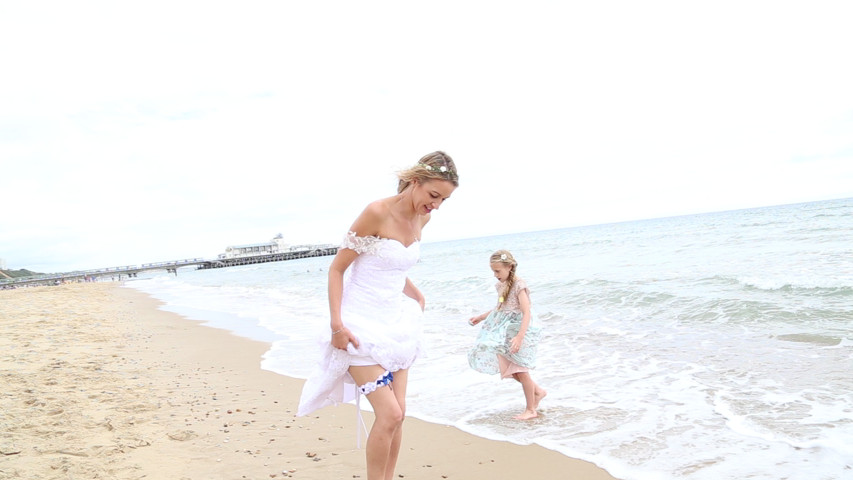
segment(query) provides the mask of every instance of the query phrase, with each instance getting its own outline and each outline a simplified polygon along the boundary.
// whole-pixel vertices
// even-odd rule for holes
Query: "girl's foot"
[[[538,417],[538,413],[534,410],[532,410],[526,409],[523,413],[515,416],[514,419],[521,420],[527,420],[532,419]]]
[[[541,400],[547,396],[547,391],[541,388],[537,387],[536,391],[534,393],[534,410],[538,410]]]

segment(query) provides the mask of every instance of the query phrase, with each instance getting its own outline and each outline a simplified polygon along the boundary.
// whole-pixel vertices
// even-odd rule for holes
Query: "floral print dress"
[[[501,373],[503,379],[513,374],[535,368],[538,342],[541,336],[541,330],[538,320],[531,309],[530,322],[520,349],[515,353],[510,352],[511,341],[519,332],[523,316],[518,297],[520,292],[529,290],[525,282],[517,277],[512,288],[504,302],[490,313],[481,323],[481,329],[473,346],[468,355],[469,365],[478,372],[489,374]],[[503,291],[505,282],[498,282],[495,287],[499,293]]]

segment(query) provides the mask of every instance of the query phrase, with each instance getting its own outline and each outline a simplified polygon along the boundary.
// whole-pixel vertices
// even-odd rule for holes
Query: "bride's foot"
[[[541,400],[547,396],[547,391],[541,388],[537,388],[537,389],[534,394],[534,409],[538,410]]]
[[[515,416],[514,419],[521,420],[527,420],[532,419],[538,417],[538,413],[534,410],[531,410],[527,409],[521,414]]]

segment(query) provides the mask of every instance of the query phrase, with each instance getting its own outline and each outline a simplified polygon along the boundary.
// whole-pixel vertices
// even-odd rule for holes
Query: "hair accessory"
[[[445,165],[438,166],[428,165],[430,164],[421,163],[425,170],[443,175],[447,178],[452,179],[456,178],[456,173],[452,171],[449,167]]]
[[[501,254],[500,258],[502,261],[506,261],[508,257],[507,256],[506,254]]]
[[[503,303],[505,299],[504,298],[503,296],[500,296],[498,300],[500,302],[498,303]]]

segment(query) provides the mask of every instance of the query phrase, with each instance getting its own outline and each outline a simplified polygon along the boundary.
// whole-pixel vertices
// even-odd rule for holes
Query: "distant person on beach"
[[[538,404],[548,393],[534,382],[528,370],[535,367],[537,346],[540,336],[540,328],[532,323],[531,304],[528,287],[524,280],[516,276],[517,262],[508,250],[498,250],[490,256],[490,267],[498,281],[496,287],[498,294],[498,302],[494,309],[469,319],[468,323],[473,326],[482,322],[482,327],[474,346],[469,352],[469,364],[473,369],[486,374],[500,374],[502,379],[512,378],[521,383],[526,402],[525,411],[513,418],[525,420],[538,417]]]
[[[421,351],[420,325],[426,298],[407,276],[407,271],[418,262],[422,229],[430,219],[431,212],[439,208],[458,186],[458,175],[453,159],[443,152],[437,151],[422,157],[414,166],[398,173],[398,194],[368,204],[351,226],[329,268],[328,277],[328,292],[331,320],[328,340],[324,342],[319,365],[304,384],[297,415],[306,415],[324,406],[356,399],[363,393],[372,406],[376,416],[366,444],[367,480],[390,480],[393,476],[401,444],[408,370]]]

